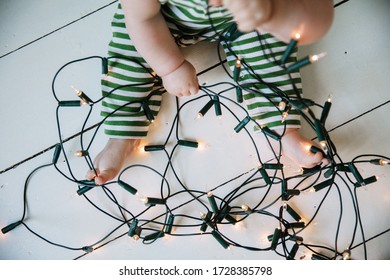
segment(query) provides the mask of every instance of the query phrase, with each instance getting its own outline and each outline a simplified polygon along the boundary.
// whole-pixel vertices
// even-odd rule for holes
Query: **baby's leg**
[[[103,108],[101,114],[104,118],[104,131],[110,138],[102,151],[98,154],[94,160],[94,169],[88,172],[86,177],[90,180],[94,179],[96,184],[102,184],[114,178],[121,170],[128,161],[135,150],[139,147],[140,139],[146,137],[151,123],[159,110],[161,102],[161,97],[163,90],[160,88],[154,89],[155,79],[148,71],[131,60],[123,59],[114,59],[110,64],[110,72],[102,81],[103,96],[107,96],[102,101]]]
[[[293,72],[290,77],[281,66],[280,67],[278,62],[286,47],[284,43],[279,42],[267,33],[260,36],[253,32],[241,36],[234,41],[224,46],[227,56],[229,65],[233,71],[239,54],[243,60],[243,64],[250,65],[251,70],[244,66],[241,69],[239,85],[250,85],[255,91],[250,91],[244,92],[244,99],[251,117],[254,120],[262,127],[267,127],[282,136],[280,143],[281,147],[282,155],[289,158],[302,167],[309,168],[319,164],[323,161],[326,163],[321,152],[314,153],[309,150],[313,142],[300,134],[300,117],[298,112],[293,109],[289,110],[288,114],[282,114],[285,109],[279,109],[279,105],[283,98],[287,107],[289,98],[295,98],[297,91],[301,93],[301,81],[299,72]],[[287,63],[290,63],[296,59],[296,54],[295,52]]]
[[[162,91],[161,86],[156,85],[157,79],[151,73],[151,69],[137,51],[127,33],[123,13],[119,7],[113,19],[112,26],[113,36],[108,49],[108,74],[101,80],[103,97],[101,114],[104,119],[104,132],[110,138],[104,148],[94,159],[94,169],[87,172],[87,179],[91,180],[94,179],[96,184],[102,184],[116,177],[121,170],[131,157],[133,153],[139,145],[140,139],[146,137],[151,122],[157,114],[161,105]]]
[[[104,118],[104,133],[110,137],[104,149],[98,154],[94,160],[94,169],[88,172],[86,177],[90,180],[94,179],[96,184],[103,184],[115,178],[129,160],[135,150],[139,147],[140,139],[146,137],[151,123],[159,110],[161,102],[161,96],[163,91],[160,87],[154,89],[155,79],[147,70],[128,59],[114,59],[110,64],[110,72],[102,81],[103,96],[107,96],[102,101],[103,108],[101,114]]]

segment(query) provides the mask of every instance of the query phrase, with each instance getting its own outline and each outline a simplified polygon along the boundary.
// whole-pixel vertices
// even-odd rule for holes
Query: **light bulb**
[[[350,260],[351,258],[351,251],[349,249],[345,250],[342,254],[343,260]]]
[[[76,94],[81,100],[84,104],[91,104],[94,102],[82,91],[77,89],[72,86],[71,87],[76,93]]]
[[[77,157],[83,157],[89,155],[88,151],[84,150],[80,150],[76,151],[74,155]]]
[[[387,160],[383,159],[373,159],[369,161],[371,162],[369,163],[376,165],[384,166],[389,164],[389,162]]]
[[[309,59],[311,63],[314,63],[318,61],[322,58],[326,56],[326,52],[322,52],[322,53],[309,56]]]
[[[278,107],[280,111],[284,111],[286,107],[287,104],[285,103],[287,102],[281,101],[278,106]]]
[[[287,67],[287,71],[290,72],[301,68],[307,65],[312,64],[318,61],[326,55],[326,54],[324,51],[323,53],[312,55],[306,57],[292,64]]]
[[[235,82],[238,82],[240,77],[241,67],[242,65],[240,56],[238,56],[236,61],[235,64],[233,72],[233,78]]]
[[[243,204],[241,207],[243,211],[247,214],[251,214],[252,213],[252,209],[248,206],[249,205]]]
[[[281,121],[283,124],[288,116],[288,112],[283,112],[282,115],[282,119]]]
[[[241,56],[239,55],[238,54],[237,59],[235,65],[235,67],[240,68],[242,65],[241,60]]]

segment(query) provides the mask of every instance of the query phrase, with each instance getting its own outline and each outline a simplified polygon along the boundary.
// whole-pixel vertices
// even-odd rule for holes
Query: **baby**
[[[103,94],[109,96],[103,100],[102,116],[106,117],[105,122],[105,132],[110,138],[105,147],[94,160],[96,170],[87,172],[87,179],[94,179],[96,184],[102,184],[116,177],[139,144],[141,139],[147,135],[149,124],[146,108],[156,117],[161,101],[161,93],[153,91],[156,85],[156,77],[150,74],[154,73],[160,77],[167,92],[179,97],[194,95],[199,91],[198,81],[194,67],[184,57],[178,45],[183,44],[183,38],[194,38],[194,42],[202,40],[214,41],[219,39],[218,35],[223,34],[234,21],[243,35],[223,43],[229,67],[233,69],[238,55],[244,59],[267,84],[262,84],[243,68],[240,75],[240,84],[256,83],[256,89],[266,95],[273,96],[267,83],[271,83],[288,95],[293,94],[296,89],[301,90],[299,71],[292,72],[289,77],[283,68],[267,59],[266,52],[281,56],[286,43],[296,34],[300,34],[299,44],[309,44],[321,39],[330,27],[333,19],[333,1],[329,0],[162,0],[122,0],[112,22],[113,38],[109,46],[109,55],[116,58],[110,60],[110,70],[106,78],[102,80]],[[284,120],[275,106],[281,100],[274,97],[255,96],[244,92],[244,99],[251,117],[260,124],[281,133],[287,128],[281,140],[283,155],[293,160],[302,167],[310,168],[327,161],[321,152],[314,153],[310,152],[311,141],[299,134],[299,114],[293,110]],[[294,62],[296,58],[295,51],[285,64]],[[259,42],[263,39],[267,44]],[[296,88],[292,87],[293,80]]]

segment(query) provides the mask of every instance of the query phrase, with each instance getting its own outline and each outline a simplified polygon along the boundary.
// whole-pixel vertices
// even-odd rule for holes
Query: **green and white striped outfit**
[[[124,16],[119,4],[112,22],[113,37],[109,45],[108,57],[117,57],[109,59],[109,72],[102,80],[102,87],[103,95],[107,96],[103,101],[102,115],[105,119],[105,133],[112,138],[141,138],[146,136],[150,123],[139,101],[144,99],[152,92],[147,105],[156,117],[161,104],[162,92],[153,92],[156,89],[156,79],[150,74],[152,70],[136,50],[126,30]],[[233,70],[238,54],[242,58],[265,83],[261,83],[249,71],[242,67],[240,78],[240,84],[253,84],[256,89],[262,92],[264,96],[244,91],[244,99],[250,116],[261,125],[267,126],[272,129],[287,127],[291,128],[300,127],[299,114],[293,110],[289,114],[286,120],[282,123],[281,113],[277,108],[280,98],[276,96],[269,86],[270,83],[289,96],[294,92],[293,85],[300,91],[301,83],[299,72],[290,73],[290,78],[283,69],[275,61],[279,60],[286,48],[285,44],[277,40],[269,34],[264,34],[260,36],[255,32],[250,32],[242,35],[227,44],[223,44],[228,62],[229,67]],[[207,16],[207,0],[160,0],[162,6],[161,11],[167,22],[168,26],[179,45],[191,44],[200,41],[218,41],[218,34],[225,32],[232,24],[232,15],[222,7],[210,7]],[[296,51],[289,58],[288,63],[296,61]],[[137,60],[141,65],[128,59]],[[187,40],[195,36],[196,40]],[[210,25],[210,17],[214,27]],[[123,56],[130,59],[119,58]]]

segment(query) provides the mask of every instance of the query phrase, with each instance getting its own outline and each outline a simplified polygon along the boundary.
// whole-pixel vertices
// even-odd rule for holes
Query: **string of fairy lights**
[[[382,155],[359,155],[349,162],[343,161],[330,137],[325,125],[331,106],[330,98],[322,105],[303,97],[297,89],[293,95],[288,95],[273,84],[267,83],[238,55],[233,73],[224,68],[231,81],[200,86],[201,94],[181,104],[176,97],[176,113],[163,143],[144,145],[143,152],[152,154],[161,153],[167,159],[162,172],[151,166],[135,163],[124,168],[115,180],[102,185],[76,177],[71,158],[65,151],[60,111],[82,106],[88,110],[80,132],[80,149],[75,156],[82,158],[91,170],[95,168],[89,152],[105,120],[125,106],[138,106],[150,122],[154,121],[156,114],[151,108],[149,101],[152,96],[164,94],[160,78],[150,71],[150,76],[157,81],[151,94],[145,98],[129,102],[119,107],[93,127],[93,134],[88,141],[83,135],[92,131],[87,125],[93,110],[106,98],[122,87],[145,85],[140,82],[124,85],[95,100],[79,89],[74,89],[79,99],[63,100],[56,95],[56,83],[60,73],[69,66],[83,61],[96,60],[101,61],[103,76],[109,73],[109,61],[118,57],[91,56],[69,62],[60,68],[53,78],[52,89],[54,97],[58,103],[56,113],[59,141],[54,150],[52,162],[35,168],[26,179],[24,190],[24,207],[22,216],[19,220],[1,229],[3,235],[22,225],[32,234],[54,246],[82,252],[82,256],[93,252],[115,240],[127,236],[145,244],[157,242],[164,236],[184,237],[203,235],[215,239],[225,250],[234,247],[252,251],[272,251],[285,259],[296,259],[298,250],[302,248],[312,252],[311,259],[352,259],[351,250],[363,245],[365,259],[367,259],[366,239],[362,220],[360,215],[358,193],[361,188],[377,181],[376,175],[364,178],[357,167],[363,164],[387,166],[390,158]],[[182,137],[182,121],[183,111],[190,106],[199,106],[198,118],[204,117],[213,107],[216,117],[226,113],[236,121],[231,133],[244,134],[248,145],[252,145],[259,165],[239,175],[230,178],[206,191],[188,187],[175,166],[177,152],[182,148],[199,149],[199,141]],[[118,225],[103,237],[92,244],[79,246],[69,246],[49,239],[30,227],[26,221],[27,213],[27,189],[31,178],[39,169],[54,167],[57,172],[77,186],[76,192],[100,212],[116,221]],[[314,153],[320,151],[331,163],[325,166],[319,165],[309,169],[303,167],[299,174],[290,176],[285,173],[285,166],[280,162],[281,142],[284,132],[279,134],[255,121],[243,106],[243,91],[268,98],[277,96],[279,100],[275,106],[284,119],[292,109],[298,111],[302,118],[315,133],[320,147],[313,146],[309,148]],[[340,210],[344,204],[341,189],[348,190],[355,214],[354,226],[349,246],[340,250],[337,245],[343,215],[341,210],[337,222],[334,246],[308,243],[302,236],[313,224],[329,194],[334,191],[338,194]],[[266,245],[252,244],[248,245],[238,241],[229,235],[229,227],[243,223],[253,217],[272,219],[278,224],[272,232],[267,233]],[[277,63],[288,73],[318,61],[324,54],[311,55],[294,63],[286,63],[299,41],[299,33],[289,43],[279,60],[271,53],[267,59]],[[142,186],[136,186],[126,174],[136,169],[159,177],[159,185],[153,187],[160,191],[160,196],[149,196],[141,195]],[[304,217],[293,202],[303,193],[323,193],[320,203],[310,218]],[[248,127],[257,126],[274,154],[273,161],[264,161],[253,134]],[[144,203],[145,208],[140,211],[131,209],[120,203],[113,189],[118,187],[123,191],[119,195],[131,195]],[[239,75],[243,68],[260,83],[267,85],[274,94],[265,96],[254,86],[241,83]],[[94,192],[102,192],[116,208],[116,213],[97,205],[89,195]],[[230,39],[241,34],[233,24],[219,34],[220,41],[228,47]],[[199,208],[199,215],[188,214],[186,207],[190,204]],[[258,33],[260,49],[268,42]],[[151,218],[145,216],[157,208],[161,213]],[[256,203],[241,203],[250,197],[257,197]],[[357,244],[356,236],[359,230],[363,241]],[[144,68],[143,64],[131,58],[120,58],[130,60]],[[313,108],[320,108],[321,114],[317,117]],[[272,142],[279,142],[278,148],[273,148]],[[271,196],[275,189],[280,190],[276,196]],[[218,52],[223,68],[223,56]],[[58,162],[62,154],[65,162]],[[225,196],[214,195],[218,191]],[[388,232],[389,229],[372,238]],[[230,97],[233,91],[236,98]]]

